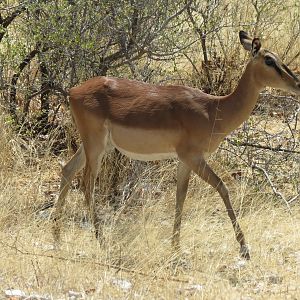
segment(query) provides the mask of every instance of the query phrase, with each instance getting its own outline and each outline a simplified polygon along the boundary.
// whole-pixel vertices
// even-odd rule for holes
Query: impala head
[[[251,52],[252,58],[250,62],[255,77],[255,81],[263,87],[269,86],[270,87],[282,89],[300,95],[300,80],[296,76],[280,59],[278,55],[261,47],[261,41],[257,38],[251,39],[245,31],[239,31],[240,42],[246,50]]]

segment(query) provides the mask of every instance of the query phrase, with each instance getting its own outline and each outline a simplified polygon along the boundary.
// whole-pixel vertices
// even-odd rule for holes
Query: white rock
[[[43,210],[38,213],[38,214],[40,218],[44,220],[48,220],[49,219],[50,213],[48,210]]]
[[[37,248],[41,249],[45,251],[49,251],[57,249],[55,247],[55,245],[51,244],[45,244],[38,242],[34,242],[34,246]]]
[[[132,283],[126,280],[120,279],[112,279],[111,283],[112,281],[112,285],[113,284],[124,290],[130,290],[132,287]]]
[[[203,285],[199,284],[194,284],[183,288],[178,290],[179,294],[182,294],[186,296],[190,296],[195,295],[195,294],[200,292],[203,291]]]
[[[74,300],[83,299],[85,298],[83,293],[82,292],[78,292],[70,290],[69,292],[68,290],[68,296],[70,300]]]
[[[247,261],[245,260],[241,260],[243,259],[239,260],[233,265],[233,269],[240,269],[245,267],[247,263]]]
[[[7,289],[9,290],[5,290],[5,296],[8,297],[17,297],[22,298],[26,297],[26,295],[23,291],[15,289]]]
[[[88,254],[85,253],[85,251],[81,251],[83,250],[79,251],[76,252],[76,256],[83,258],[88,257]]]
[[[196,284],[192,285],[188,288],[190,289],[199,291],[203,290],[203,286],[199,284]]]

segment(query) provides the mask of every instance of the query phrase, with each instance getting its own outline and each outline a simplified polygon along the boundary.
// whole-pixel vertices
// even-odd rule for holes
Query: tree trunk
[[[41,83],[41,92],[40,99],[41,103],[40,110],[41,110],[40,115],[38,119],[39,119],[40,130],[44,132],[47,132],[48,124],[50,105],[49,98],[50,93],[51,83],[49,79],[49,72],[45,62],[41,61],[40,63]]]
[[[26,8],[25,6],[20,6],[22,7],[17,8],[13,13],[5,18],[2,18],[1,13],[0,16],[0,27],[2,27],[0,31],[0,44],[6,32],[6,30],[5,29],[12,23],[14,19],[22,13]]]
[[[204,63],[204,69],[209,85],[208,89],[204,92],[210,93],[212,88],[212,81],[210,72],[208,63],[209,63],[208,59],[206,43],[206,34],[203,32],[199,31],[199,35],[200,35],[202,51],[203,55]]]
[[[8,109],[10,114],[16,123],[18,122],[18,119],[16,111],[17,105],[16,101],[17,85],[19,78],[21,74],[24,69],[36,55],[40,52],[39,45],[37,45],[36,49],[32,50],[24,59],[19,65],[18,70],[12,77],[11,81],[10,92]]]

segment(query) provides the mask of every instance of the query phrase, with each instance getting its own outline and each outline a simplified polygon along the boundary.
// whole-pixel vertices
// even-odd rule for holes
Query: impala
[[[104,153],[115,147],[122,153],[133,159],[146,161],[153,160],[159,160],[175,157],[179,159],[177,178],[176,205],[172,243],[175,249],[179,249],[181,221],[184,201],[186,197],[191,170],[217,190],[223,200],[235,232],[236,238],[240,245],[240,252],[243,257],[249,259],[250,255],[246,241],[231,204],[227,187],[222,180],[212,169],[206,161],[207,156],[216,150],[225,137],[244,122],[250,115],[258,99],[260,92],[267,86],[281,89],[300,94],[300,81],[280,59],[276,54],[261,47],[261,41],[257,38],[251,39],[244,30],[239,32],[240,41],[244,48],[251,53],[251,57],[235,90],[227,96],[216,96],[207,94],[195,88],[176,85],[159,86],[131,80],[106,77],[99,77],[93,78],[70,90],[69,95],[71,111],[82,140],[81,146],[68,163],[63,167],[59,196],[54,208],[53,214],[54,220],[53,231],[55,239],[59,239],[61,223],[62,210],[70,184],[76,173],[85,167],[84,174],[85,199],[90,211],[92,221],[95,227],[96,236],[101,239],[102,233],[99,218],[96,213],[94,198],[94,187],[99,165]]]

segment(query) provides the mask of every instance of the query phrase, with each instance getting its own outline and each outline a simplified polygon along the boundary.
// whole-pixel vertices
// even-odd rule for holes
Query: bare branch
[[[25,11],[26,7],[24,6],[20,6],[22,7],[18,7],[15,11],[5,18],[3,19],[1,16],[1,20],[0,25],[5,29],[12,23],[14,19],[18,16],[24,11]],[[5,34],[5,30],[1,30],[0,33],[0,42],[1,42]]]
[[[247,146],[256,148],[269,150],[275,152],[280,152],[289,153],[300,154],[300,151],[292,150],[284,148],[278,147],[273,147],[257,144],[255,144],[247,142],[238,142],[231,140],[233,139],[226,138],[226,142],[227,141],[231,144],[235,146]]]
[[[271,180],[269,175],[265,169],[261,167],[254,164],[252,164],[252,168],[255,169],[256,169],[263,173],[271,187],[274,194],[278,197],[282,199],[282,200],[286,205],[289,212],[290,214],[291,212],[291,211],[289,203],[282,194],[283,193],[278,192],[275,186]]]
[[[172,20],[176,18],[184,12],[191,4],[193,0],[189,0],[182,8],[167,19],[165,21],[161,26],[157,32],[158,33],[162,32],[168,25]]]

